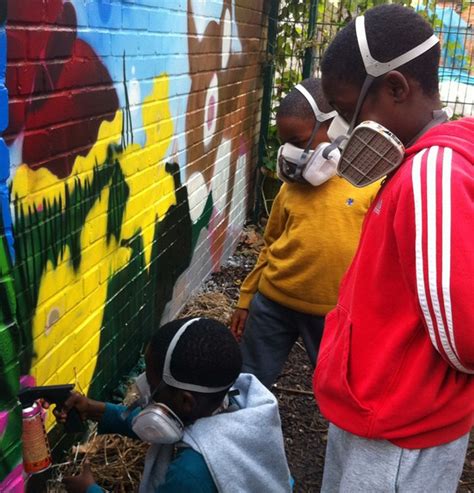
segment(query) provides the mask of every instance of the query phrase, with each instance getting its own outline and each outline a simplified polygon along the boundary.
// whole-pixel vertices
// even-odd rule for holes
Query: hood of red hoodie
[[[417,142],[406,150],[405,158],[407,158],[423,149],[435,146],[449,147],[466,158],[472,164],[474,164],[474,118],[470,117],[466,117],[455,121],[450,121],[435,127],[426,132]]]

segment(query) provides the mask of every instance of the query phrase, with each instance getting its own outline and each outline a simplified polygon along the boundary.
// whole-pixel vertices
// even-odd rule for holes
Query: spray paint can
[[[23,465],[26,474],[34,474],[42,472],[48,469],[52,464],[52,458],[43,418],[43,414],[42,407],[36,402],[31,406],[22,409],[22,422],[23,430],[22,434],[23,454]]]

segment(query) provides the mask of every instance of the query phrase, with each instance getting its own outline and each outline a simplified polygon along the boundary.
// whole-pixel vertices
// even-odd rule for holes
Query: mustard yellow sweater
[[[364,188],[356,188],[340,177],[335,177],[318,187],[298,184],[283,184],[274,202],[264,235],[264,245],[255,267],[242,284],[238,308],[248,308],[253,295],[258,291],[270,299],[288,308],[301,312],[316,315],[324,315],[336,305],[339,283],[350,263],[357,247],[363,219],[380,186],[379,182]]]

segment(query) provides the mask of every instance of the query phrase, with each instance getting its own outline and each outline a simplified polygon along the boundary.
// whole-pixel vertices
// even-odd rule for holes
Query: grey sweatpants
[[[398,447],[385,440],[372,440],[359,437],[330,424],[321,493],[452,493],[456,492],[462,471],[469,439],[469,434],[447,444],[424,449],[406,449]]]
[[[301,336],[311,363],[314,368],[324,328],[324,317],[302,313],[285,307],[269,299],[257,292],[252,298],[241,344],[243,360],[242,372],[254,374],[266,387],[270,388],[279,375],[296,340]]]

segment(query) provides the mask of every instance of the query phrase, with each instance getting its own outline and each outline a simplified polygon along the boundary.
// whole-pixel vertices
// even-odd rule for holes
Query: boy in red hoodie
[[[471,298],[474,285],[474,175],[474,118],[449,122],[441,110],[438,87],[439,44],[429,24],[413,10],[397,5],[384,5],[369,10],[362,16],[349,24],[337,35],[327,50],[321,66],[324,91],[330,103],[346,121],[351,121],[348,133],[363,121],[370,120],[383,126],[400,140],[406,150],[399,146],[401,164],[390,172],[366,217],[356,255],[341,284],[337,307],[328,316],[313,382],[316,399],[330,426],[322,491],[416,492],[420,491],[455,492],[461,474],[474,414],[474,305]],[[339,164],[340,172],[352,160],[348,140]],[[366,184],[377,177],[377,171],[370,170],[362,179]],[[353,170],[351,180],[359,172]]]

